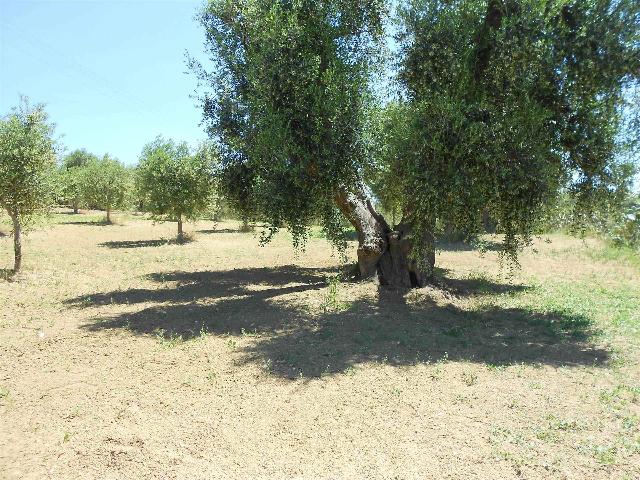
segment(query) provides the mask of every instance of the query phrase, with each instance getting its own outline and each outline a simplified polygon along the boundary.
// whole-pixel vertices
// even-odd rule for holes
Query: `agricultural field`
[[[627,251],[613,249],[598,240],[552,235],[541,237],[522,256],[519,270],[501,264],[490,237],[483,255],[462,244],[442,245],[437,258],[439,285],[408,291],[381,289],[373,282],[351,281],[345,261],[317,231],[308,240],[305,251],[294,251],[289,234],[279,233],[270,245],[260,247],[256,233],[240,233],[236,221],[188,223],[189,243],[175,244],[175,223],[154,223],[142,216],[115,213],[116,225],[104,225],[100,211],[75,215],[59,209],[45,225],[24,238],[24,269],[17,281],[0,280],[0,479],[203,479],[290,478],[445,479],[640,479],[640,260]],[[0,265],[8,268],[14,261],[8,223],[0,224]],[[355,241],[347,251],[349,266],[355,261]]]

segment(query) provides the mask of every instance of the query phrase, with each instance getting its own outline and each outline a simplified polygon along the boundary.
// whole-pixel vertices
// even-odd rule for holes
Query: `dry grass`
[[[376,284],[342,281],[340,261],[322,238],[311,238],[305,252],[296,254],[284,233],[262,249],[253,234],[238,233],[236,223],[192,225],[195,241],[184,245],[173,243],[175,224],[157,224],[124,214],[115,226],[100,225],[100,215],[56,215],[50,226],[33,233],[25,240],[25,273],[15,282],[0,281],[0,478],[128,479],[331,478],[403,479],[480,478],[634,479],[640,477],[640,269],[608,255],[601,243],[553,236],[522,256],[522,269],[512,275],[497,265],[495,251],[481,256],[462,247],[449,247],[439,254],[443,287],[405,293],[378,291]],[[0,236],[0,265],[11,265],[11,238]]]

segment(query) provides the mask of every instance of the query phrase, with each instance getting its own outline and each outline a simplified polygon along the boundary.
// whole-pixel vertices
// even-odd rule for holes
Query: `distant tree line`
[[[128,167],[107,153],[100,157],[82,148],[60,156],[60,146],[54,138],[54,129],[42,105],[31,106],[24,97],[18,106],[0,121],[0,205],[11,221],[14,244],[14,273],[18,273],[22,266],[22,236],[24,231],[32,227],[38,216],[46,214],[55,206],[66,205],[77,214],[83,208],[104,210],[106,224],[112,223],[114,210],[134,210],[147,212],[154,221],[175,221],[177,225],[177,237],[180,242],[186,239],[182,223],[204,217],[218,219],[221,209],[217,194],[215,170],[217,155],[215,148],[205,142],[193,151],[186,143],[158,137],[143,148],[137,167]]]
[[[82,206],[106,211],[106,223],[112,223],[111,214],[113,210],[121,209],[128,206],[132,189],[132,181],[133,171],[108,154],[99,157],[84,150],[76,150],[64,157],[58,171],[58,201],[71,207],[77,214]]]
[[[106,223],[112,223],[111,213],[115,210],[133,210],[149,213],[154,221],[175,221],[178,226],[178,239],[184,239],[183,223],[206,216],[215,217],[216,209],[215,172],[216,152],[210,145],[204,144],[193,151],[186,142],[179,142],[159,136],[143,147],[137,166],[129,167],[107,154],[101,158],[83,149],[75,150],[62,158],[57,173],[57,204],[70,206],[76,214],[81,208],[98,209],[106,212]]]

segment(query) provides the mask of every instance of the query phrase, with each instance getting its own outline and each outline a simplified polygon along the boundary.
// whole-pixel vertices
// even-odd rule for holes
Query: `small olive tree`
[[[89,163],[97,161],[98,157],[90,153],[83,149],[78,149],[64,157],[60,170],[60,192],[61,196],[64,200],[73,210],[77,214],[81,205],[83,204],[83,189],[84,169]]]
[[[147,210],[152,214],[154,219],[162,221],[171,220],[177,221],[178,232],[177,236],[179,241],[184,240],[183,221],[195,219],[209,210],[214,194],[214,179],[212,169],[215,153],[211,147],[203,146],[193,155],[185,142],[178,143],[170,139],[158,137],[144,147],[141,155],[136,177],[136,185]]]
[[[12,219],[12,230],[14,241],[14,273],[19,273],[22,263],[22,250],[21,235],[24,228],[28,227],[34,216],[47,210],[52,204],[54,195],[53,176],[55,169],[55,142],[53,138],[53,126],[49,121],[43,105],[30,106],[27,99],[23,98],[16,109],[0,121],[0,205]]]
[[[91,161],[83,168],[81,181],[84,201],[88,204],[95,206],[106,211],[106,222],[111,224],[111,212],[115,209],[123,208],[127,204],[128,194],[131,189],[131,176],[129,171],[122,163],[106,154],[102,159]]]

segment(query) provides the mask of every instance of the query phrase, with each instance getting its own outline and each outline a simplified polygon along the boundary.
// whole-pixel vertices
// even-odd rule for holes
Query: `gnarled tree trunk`
[[[378,262],[378,276],[381,284],[397,287],[425,287],[433,278],[435,262],[434,237],[430,231],[420,236],[416,236],[408,223],[401,223],[388,233],[388,249]],[[416,261],[411,255],[413,248],[419,248],[425,252],[420,262]]]
[[[381,285],[407,288],[424,286],[432,279],[435,260],[433,245],[433,235],[429,233],[419,237],[413,236],[409,223],[402,223],[392,229],[382,216],[376,212],[366,195],[361,187],[354,191],[340,191],[335,198],[336,204],[354,227],[358,235],[358,264],[361,277],[367,278],[377,274]],[[422,262],[417,262],[412,258],[411,253],[414,246],[425,247],[428,252]]]

